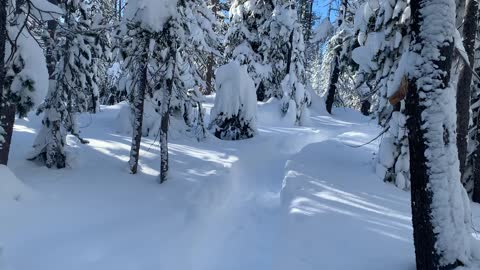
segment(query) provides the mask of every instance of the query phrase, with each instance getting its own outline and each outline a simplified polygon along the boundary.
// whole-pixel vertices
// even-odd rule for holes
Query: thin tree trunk
[[[6,38],[7,34],[7,13],[6,9],[8,0],[0,0],[0,106],[4,108],[3,104],[6,103],[4,95],[5,95],[6,90],[4,89],[6,72],[5,61]],[[0,136],[0,164],[6,165],[8,160],[8,149],[4,149],[8,146],[6,135],[3,132]],[[5,132],[8,127],[4,126],[4,117],[3,112],[0,116],[0,133],[3,127]]]
[[[133,105],[132,103],[135,118],[134,121],[132,141],[129,164],[131,173],[136,175],[138,168],[138,164],[141,145],[142,132],[143,126],[144,102],[146,89],[147,85],[147,76],[148,68],[146,59],[144,59],[142,64],[141,73],[141,77],[136,88],[135,94],[133,96]]]
[[[475,150],[473,160],[474,158],[473,171],[473,179],[474,185],[472,197],[473,202],[480,203],[480,127],[480,114],[477,118],[477,128],[476,139],[478,144]]]
[[[334,61],[333,59],[331,75],[328,88],[326,102],[326,109],[329,114],[333,113],[332,112],[333,105],[335,98],[337,88],[337,84],[339,79],[340,73],[339,63],[340,53],[340,48],[335,51]]]
[[[171,61],[170,65],[173,65],[171,77],[167,79],[166,84],[166,92],[163,96],[161,121],[160,136],[161,155],[160,174],[160,184],[164,183],[167,179],[168,175],[169,164],[168,143],[169,117],[170,119],[170,104],[173,91],[174,82],[176,66],[176,43],[172,41],[170,53]]]
[[[412,221],[417,270],[449,270],[461,265],[460,261],[446,257],[438,245],[438,239],[445,239],[447,232],[438,229],[438,222],[450,222],[450,219],[437,221],[439,213],[450,215],[452,210],[449,199],[452,195],[450,190],[439,190],[439,186],[450,188],[451,175],[449,171],[454,169],[456,157],[451,157],[445,151],[455,151],[455,137],[454,133],[455,123],[449,120],[447,114],[452,112],[440,111],[438,106],[445,105],[442,98],[453,98],[453,91],[449,88],[453,49],[453,43],[447,39],[453,35],[455,24],[455,18],[446,16],[443,12],[428,12],[423,7],[432,5],[441,6],[442,9],[455,7],[453,0],[420,0],[411,2],[412,20],[412,40],[411,47],[417,54],[422,65],[416,67],[415,72],[410,74],[408,94],[406,100],[407,123],[410,153],[411,193]],[[447,32],[437,37],[433,34],[432,24],[438,22],[438,27]],[[446,197],[439,196],[438,191],[447,193]],[[445,41],[440,42],[435,39],[444,37]],[[448,97],[446,91],[452,91]],[[463,208],[454,210],[462,212]],[[461,226],[464,224],[454,224],[454,226]],[[456,228],[451,228],[453,234]],[[432,205],[435,198],[436,205]],[[442,245],[449,245],[445,241]],[[433,173],[431,167],[435,168]]]
[[[3,142],[0,142],[0,164],[7,165],[8,163],[10,148],[12,140],[15,117],[16,110],[15,105],[7,102],[2,102],[0,105],[0,119],[1,119],[0,123],[4,131],[3,138]]]
[[[215,61],[213,53],[208,56],[207,64],[206,77],[206,88],[204,93],[205,95],[209,95],[213,93],[213,88],[214,88],[213,84],[214,70]]]
[[[8,90],[3,88],[2,98],[0,98],[0,125],[3,129],[4,132],[3,137],[4,140],[0,142],[0,164],[7,165],[8,163],[9,156],[11,145],[15,120],[16,109],[15,104],[8,101],[5,95]],[[16,4],[17,8],[15,12],[18,16],[22,11],[20,7],[25,3],[25,0],[16,0]],[[5,70],[3,70],[3,81],[5,78]],[[5,54],[5,42],[2,50]],[[1,66],[5,66],[4,62]],[[5,35],[7,34],[5,31]],[[3,83],[0,85],[4,85]],[[16,44],[13,45],[16,46]]]
[[[122,17],[122,0],[118,0],[118,20],[121,21]]]
[[[477,0],[469,0],[466,7],[463,28],[463,43],[470,62],[470,67],[463,65],[460,71],[457,88],[457,98],[456,102],[457,110],[457,140],[458,154],[460,165],[460,171],[462,176],[461,180],[465,180],[463,176],[465,171],[466,161],[468,153],[468,132],[470,116],[470,101],[471,97],[472,75],[471,69],[473,69],[475,60],[474,55],[477,28],[478,8],[478,4]]]

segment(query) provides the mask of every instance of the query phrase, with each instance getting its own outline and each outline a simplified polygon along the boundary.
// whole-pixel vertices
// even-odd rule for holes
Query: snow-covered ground
[[[91,141],[89,145],[78,145],[71,139],[72,167],[62,170],[49,170],[25,159],[40,125],[40,118],[33,116],[28,120],[18,120],[15,129],[10,168],[23,183],[12,183],[17,193],[26,195],[0,200],[0,245],[4,247],[2,260],[8,270],[109,270],[191,269],[195,270],[274,269],[333,269],[337,270],[366,269],[415,269],[410,216],[409,194],[381,181],[375,174],[373,167],[377,142],[359,148],[351,147],[368,141],[380,133],[374,122],[354,111],[337,109],[334,116],[329,116],[320,109],[311,111],[309,126],[296,128],[278,117],[278,104],[268,103],[258,107],[258,135],[252,139],[234,142],[217,140],[213,135],[203,142],[185,138],[174,138],[170,145],[171,156],[170,179],[163,185],[158,185],[159,149],[153,138],[143,138],[139,175],[129,175],[127,165],[131,137],[117,133],[116,117],[122,106],[103,107],[98,115],[82,117],[83,136]],[[206,108],[210,110],[214,99],[209,96]],[[475,208],[475,218],[480,212]]]

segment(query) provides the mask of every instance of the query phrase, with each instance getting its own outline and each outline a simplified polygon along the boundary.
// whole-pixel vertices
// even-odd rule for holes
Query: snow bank
[[[142,131],[142,136],[154,138],[157,138],[160,129],[161,119],[161,115],[157,112],[153,100],[147,99],[145,100]],[[132,130],[134,119],[131,108],[127,101],[123,101],[115,106],[121,106],[115,122],[115,131],[120,134],[132,134]],[[190,134],[190,127],[188,127],[182,117],[170,117],[170,121],[169,136],[174,139],[188,137],[194,137],[194,134]]]
[[[158,32],[162,31],[164,25],[170,18],[174,17],[177,13],[177,0],[130,0],[126,8],[125,14],[125,18],[132,21],[141,23],[143,27]]]
[[[3,165],[0,165],[0,201],[12,201],[14,200],[19,201],[25,199],[32,198],[34,193],[33,191],[22,182],[11,172],[9,168]]]

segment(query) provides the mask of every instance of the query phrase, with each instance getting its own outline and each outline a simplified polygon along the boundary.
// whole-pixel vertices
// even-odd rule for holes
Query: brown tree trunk
[[[474,66],[475,57],[474,56],[475,44],[477,28],[478,8],[478,4],[477,0],[469,0],[465,9],[465,14],[463,26],[463,42],[470,64],[470,68],[464,63],[460,71],[457,87],[457,98],[456,102],[457,108],[457,140],[458,154],[460,165],[460,171],[462,176],[461,180],[465,180],[463,176],[465,171],[466,161],[468,153],[468,132],[470,116],[470,104],[472,80],[472,70]]]

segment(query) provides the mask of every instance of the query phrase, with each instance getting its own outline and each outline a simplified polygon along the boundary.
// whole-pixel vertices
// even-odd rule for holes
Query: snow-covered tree
[[[0,57],[4,63],[0,63],[0,164],[7,164],[16,113],[20,117],[25,117],[29,111],[42,102],[48,85],[48,75],[44,53],[38,42],[41,38],[32,31],[32,21],[41,22],[45,19],[51,19],[54,14],[58,14],[62,11],[45,1],[16,0],[6,0],[1,9],[7,14],[1,17],[0,25],[6,28],[0,29],[3,33],[0,47]]]
[[[282,112],[286,114],[290,111],[295,115],[295,123],[301,125],[303,118],[305,109],[310,103],[310,96],[306,89],[305,85],[306,81],[305,76],[305,44],[304,44],[302,27],[299,22],[294,0],[277,0],[275,3],[275,8],[271,17],[265,24],[268,29],[263,31],[270,33],[270,38],[261,45],[271,67],[271,75],[265,84],[266,87],[272,89],[273,95],[279,98],[283,98]]]
[[[78,138],[81,143],[89,143],[80,137],[80,132],[76,118],[79,113],[88,112],[97,112],[99,108],[98,74],[94,60],[104,54],[106,48],[100,36],[103,28],[98,25],[94,17],[90,16],[89,11],[91,7],[90,3],[79,1],[69,0],[60,4],[64,15],[59,23],[52,42],[52,57],[56,62],[53,78],[50,82],[49,90],[45,101],[40,107],[38,113],[44,113],[42,127],[37,136],[30,158],[40,160],[49,168],[53,167],[64,168],[67,164],[65,148],[67,133],[71,134]]]
[[[182,1],[170,0],[137,0],[129,2],[125,18],[124,29],[125,38],[121,48],[121,53],[124,58],[124,69],[127,73],[128,79],[124,85],[130,94],[130,101],[134,117],[133,137],[129,163],[131,172],[136,174],[138,162],[142,132],[144,103],[146,98],[153,102],[156,110],[160,115],[159,136],[161,148],[160,182],[164,182],[167,178],[168,166],[168,142],[169,120],[171,115],[181,115],[187,125],[201,124],[201,121],[194,122],[190,115],[195,106],[201,116],[201,108],[189,93],[189,89],[200,86],[205,86],[205,82],[200,75],[196,62],[199,56],[206,53],[217,53],[218,39],[214,31],[215,17],[204,1],[198,0],[186,0]]]
[[[406,121],[404,101],[394,100],[392,105],[389,99],[401,90],[402,80],[404,89],[406,85],[404,80],[407,64],[406,53],[409,49],[410,35],[410,7],[407,0],[382,0],[378,2],[374,0],[365,3],[357,12],[355,22],[355,29],[358,33],[358,39],[361,46],[353,50],[353,58],[359,65],[359,71],[356,84],[363,86],[367,89],[366,94],[374,103],[374,114],[380,125],[387,129],[381,141],[378,156],[376,170],[378,175],[385,181],[394,183],[402,189],[408,189],[410,185],[408,139],[405,125]]]
[[[477,35],[479,6],[477,0],[471,0],[466,2],[464,19],[462,27],[463,45],[468,62],[464,60],[458,76],[456,101],[457,113],[457,142],[461,176],[462,174],[462,181],[469,194],[473,189],[472,172],[471,167],[468,171],[467,161],[469,153],[468,145],[469,129],[469,125],[471,120],[470,113],[471,109],[472,87],[472,81],[473,75],[472,70],[475,66],[475,46]]]
[[[413,230],[417,269],[455,269],[460,266],[468,265],[471,255],[471,226],[470,220],[471,216],[467,194],[461,184],[456,139],[455,91],[450,80],[455,32],[455,0],[422,0],[410,2],[412,21],[411,25],[412,37],[409,55],[412,64],[409,68],[408,77],[408,91],[406,101],[407,123],[410,153],[411,193]]]
[[[354,106],[359,103],[358,93],[353,86],[353,79],[358,65],[353,61],[351,55],[354,48],[358,46],[357,40],[353,31],[354,27],[354,14],[358,7],[363,1],[355,1],[342,0],[339,6],[339,10],[336,22],[334,33],[328,42],[324,53],[324,57],[322,63],[322,84],[321,88],[325,99],[327,112],[331,113],[334,105],[342,102],[342,96],[348,98],[349,106]]]
[[[255,85],[248,73],[246,66],[242,66],[237,61],[233,61],[228,64],[219,67],[216,72],[216,91],[217,93],[214,106],[211,112],[211,122],[209,128],[213,131],[215,136],[224,140],[238,140],[250,138],[254,136],[256,132],[256,96]]]
[[[271,16],[274,8],[273,0],[234,0],[230,10],[230,25],[225,37],[226,41],[225,48],[226,58],[237,61],[242,65],[246,65],[249,73],[255,83],[257,91],[257,99],[261,101],[265,100],[273,96],[272,89],[267,88],[264,84],[265,79],[269,77],[271,72],[270,67],[265,58],[262,43],[268,42],[270,36],[268,32],[262,31],[262,27]],[[269,28],[263,28],[265,31]]]

